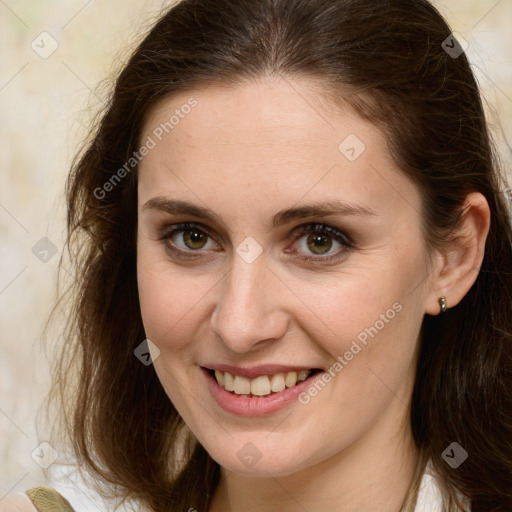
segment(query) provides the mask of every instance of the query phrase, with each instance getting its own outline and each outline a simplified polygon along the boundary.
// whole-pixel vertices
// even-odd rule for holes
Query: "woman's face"
[[[349,111],[318,101],[317,85],[309,80],[263,80],[227,89],[213,86],[184,93],[162,102],[148,117],[143,135],[138,190],[138,282],[142,315],[147,337],[156,346],[154,366],[163,387],[189,428],[217,462],[232,471],[257,475],[285,475],[361,449],[374,456],[382,445],[408,435],[408,408],[415,375],[416,350],[420,328],[431,292],[429,267],[421,229],[421,199],[418,189],[392,163],[383,135],[377,128]],[[216,368],[224,387],[211,375]]]

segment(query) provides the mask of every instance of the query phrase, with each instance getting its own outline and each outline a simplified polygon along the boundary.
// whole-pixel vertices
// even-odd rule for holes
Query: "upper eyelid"
[[[291,238],[296,235],[300,238],[309,232],[315,233],[314,227],[318,225],[321,229],[317,231],[336,238],[336,233],[341,240],[337,243],[343,243],[348,246],[354,246],[356,245],[351,236],[347,234],[345,230],[339,228],[323,222],[315,221],[309,221],[294,227],[287,238]],[[199,222],[193,221],[187,221],[170,224],[164,227],[161,239],[169,238],[176,233],[192,228],[197,227],[199,231],[203,231],[210,237],[215,239],[216,235],[212,233],[213,229]],[[329,230],[335,233],[328,233]],[[217,240],[214,241],[218,244]]]
[[[359,243],[352,238],[352,236],[346,234],[345,230],[330,225],[322,222],[307,222],[295,227],[286,239],[293,239],[293,246],[308,233],[325,233],[334,240],[342,247],[333,253],[327,253],[320,255],[309,255],[305,254],[297,258],[305,263],[312,264],[333,264],[343,260],[347,256],[355,250],[359,250]],[[167,234],[158,237],[168,251],[172,252],[176,257],[187,259],[192,262],[205,260],[203,255],[211,251],[187,249],[183,249],[179,247],[173,242],[168,241],[175,234],[197,226],[199,231],[205,232],[208,237],[215,239],[216,237],[210,233],[210,228],[203,225],[202,223],[193,221],[184,221],[184,222],[167,225]],[[287,253],[295,255],[303,252],[296,249],[291,250],[287,249]],[[323,229],[315,230],[311,229],[316,225]],[[293,234],[300,229],[300,233],[296,236]],[[214,241],[218,246],[218,241]]]
[[[216,232],[215,229],[208,226],[199,221],[184,221],[182,222],[166,223],[158,230],[165,232],[165,231],[174,232],[184,230],[190,227],[195,227],[215,237]],[[336,231],[343,235],[347,236],[344,229],[334,226],[324,221],[310,221],[308,222],[304,222],[292,228],[290,233],[293,233],[301,229],[310,228],[314,228],[314,226],[319,226],[325,229]]]

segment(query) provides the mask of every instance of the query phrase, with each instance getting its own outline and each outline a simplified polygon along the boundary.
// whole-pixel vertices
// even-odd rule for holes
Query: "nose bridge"
[[[262,255],[250,263],[235,253],[231,268],[222,283],[217,303],[211,318],[211,328],[230,349],[237,352],[249,351],[256,343],[264,340],[280,338],[286,330],[287,324],[285,312],[276,307],[276,296],[277,284],[269,285],[270,281],[275,280]]]

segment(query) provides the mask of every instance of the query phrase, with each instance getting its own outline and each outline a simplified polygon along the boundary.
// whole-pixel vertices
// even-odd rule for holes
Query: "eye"
[[[165,244],[166,249],[170,252],[175,255],[187,257],[196,257],[196,255],[190,255],[185,253],[196,252],[205,249],[209,249],[208,242],[211,237],[207,231],[197,226],[197,224],[191,223],[174,224],[162,234],[161,239]]]
[[[299,227],[294,234],[298,239],[300,252],[305,253],[314,254],[316,257],[306,256],[301,258],[307,261],[315,261],[324,262],[329,261],[343,257],[347,251],[354,248],[354,245],[350,238],[337,229],[323,224],[310,224]],[[342,249],[329,253],[330,249],[338,244]],[[297,251],[293,250],[288,252],[296,253]]]
[[[299,242],[300,250],[293,249],[286,252],[290,253],[313,254],[313,256],[299,256],[303,261],[320,262],[326,262],[343,257],[348,250],[356,248],[349,237],[337,229],[323,224],[306,224],[296,229],[290,236],[293,240]],[[159,239],[164,242],[166,250],[174,256],[186,258],[197,258],[202,256],[203,250],[213,249],[207,245],[213,238],[206,229],[195,223],[182,223],[165,227]],[[337,245],[341,247],[338,251],[328,252]],[[216,243],[212,242],[215,250]]]

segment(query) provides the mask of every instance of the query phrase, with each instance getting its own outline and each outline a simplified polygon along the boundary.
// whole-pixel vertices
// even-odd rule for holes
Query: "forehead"
[[[285,78],[263,79],[231,85],[217,84],[184,92],[162,100],[151,110],[145,125],[145,132],[150,133],[174,117],[170,127],[162,134],[164,138],[172,132],[173,140],[183,145],[194,143],[197,149],[201,144],[236,145],[242,150],[248,146],[264,148],[271,146],[274,153],[282,146],[284,150],[289,147],[308,149],[313,146],[338,149],[336,142],[342,134],[331,119],[334,106],[325,99],[325,93],[316,80],[304,78],[299,81]],[[366,126],[354,126],[354,130],[374,129],[373,125],[366,123],[348,109],[340,106],[335,110],[350,122]],[[192,108],[187,108],[193,101],[197,104]]]
[[[262,206],[262,202],[297,202],[306,196],[313,201],[331,198],[359,201],[387,211],[411,208],[411,202],[420,201],[416,187],[399,171],[389,155],[384,134],[369,122],[361,118],[346,106],[330,104],[320,92],[320,85],[310,80],[264,79],[231,87],[211,86],[187,91],[161,101],[149,114],[141,140],[154,139],[155,146],[139,165],[139,194],[145,197],[179,193],[193,199],[194,193],[206,198],[232,197],[233,191],[246,199],[246,205]]]

